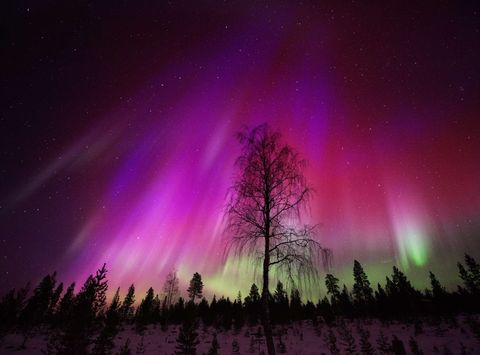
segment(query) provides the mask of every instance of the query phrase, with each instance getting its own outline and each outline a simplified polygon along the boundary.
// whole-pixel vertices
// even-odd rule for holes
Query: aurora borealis
[[[466,252],[480,257],[480,45],[479,4],[427,1],[417,5],[372,3],[297,2],[252,2],[160,3],[149,6],[128,1],[121,4],[76,2],[66,6],[59,1],[41,3],[22,1],[7,5],[8,18],[2,19],[2,86],[0,201],[2,287],[11,288],[57,269],[62,280],[80,282],[106,261],[111,282],[124,290],[133,282],[142,290],[150,286],[160,289],[167,273],[176,268],[184,286],[196,270],[202,274],[208,294],[235,295],[240,288],[244,293],[253,280],[248,262],[224,257],[223,209],[240,147],[234,136],[242,127],[269,122],[308,162],[306,176],[316,192],[310,206],[309,221],[320,224],[318,240],[334,252],[333,272],[349,284],[354,257],[361,262],[374,282],[382,281],[393,265],[399,265],[419,287],[427,282],[428,270],[433,270],[450,287],[457,283],[455,263]]]

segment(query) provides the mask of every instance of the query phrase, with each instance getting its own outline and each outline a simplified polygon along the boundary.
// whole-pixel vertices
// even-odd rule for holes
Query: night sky
[[[140,291],[152,286],[160,291],[166,274],[175,268],[184,286],[196,270],[202,274],[208,293],[235,295],[239,289],[246,292],[254,277],[248,261],[224,257],[223,209],[234,172],[234,162],[240,151],[234,134],[245,125],[271,124],[308,162],[306,175],[316,192],[305,220],[320,224],[318,240],[334,252],[333,272],[348,284],[354,257],[360,261],[373,281],[383,281],[393,264],[401,267],[418,287],[426,287],[430,269],[449,287],[459,283],[455,264],[466,251],[478,258],[480,254],[480,4],[461,1],[382,2],[276,1],[154,1],[5,1],[0,6],[1,99],[0,128],[0,291],[20,286],[57,269],[61,280],[81,282],[106,261],[112,287],[119,285],[123,290],[134,281]]]

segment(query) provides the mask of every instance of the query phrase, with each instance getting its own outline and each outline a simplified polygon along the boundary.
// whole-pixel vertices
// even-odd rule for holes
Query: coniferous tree
[[[368,330],[366,328],[359,326],[358,328],[358,332],[360,336],[360,353],[366,355],[373,355],[375,354],[375,350],[373,346],[370,341],[370,334]]]
[[[291,319],[297,321],[302,319],[302,303],[300,293],[298,289],[294,288],[291,292],[290,299],[290,309]]]
[[[440,283],[433,272],[429,271],[429,276],[431,285],[432,295],[436,300],[440,300],[444,298],[447,293],[445,289]]]
[[[478,295],[480,292],[480,266],[473,257],[465,253],[465,262],[467,266],[467,270],[459,261],[457,264],[459,271],[460,278],[463,280],[466,290],[472,295]]]
[[[217,339],[217,335],[218,334],[214,333],[210,348],[209,349],[207,353],[207,355],[218,355],[220,347]]]
[[[120,310],[121,319],[125,321],[125,320],[129,320],[132,318],[133,314],[133,305],[135,301],[135,288],[134,284],[131,284],[123,301]]]
[[[30,336],[32,331],[38,326],[44,322],[47,315],[54,291],[56,280],[56,273],[44,277],[34,291],[33,294],[28,301],[25,307],[21,312],[18,321],[18,325],[23,335],[23,341],[21,347],[24,348],[27,340]]]
[[[260,296],[258,288],[255,283],[251,286],[249,294],[245,299],[245,309],[248,316],[248,320],[251,325],[255,325],[258,321],[258,317],[260,313]]]
[[[20,313],[24,306],[25,299],[28,293],[29,285],[28,285],[23,288],[17,291],[14,289],[10,291],[5,295],[2,298],[0,302],[0,341],[7,333],[13,329],[17,322],[17,319]]]
[[[67,322],[74,305],[74,293],[75,283],[72,283],[67,289],[65,293],[60,301],[57,312],[55,315],[55,324],[59,326],[64,326]]]
[[[105,314],[104,323],[103,327],[100,332],[100,333],[95,342],[95,345],[93,349],[93,354],[99,354],[97,355],[108,354],[114,346],[114,339],[118,332],[121,319],[120,310],[121,305],[119,296],[120,288],[117,288],[112,300]]]
[[[330,324],[333,322],[334,318],[334,314],[332,308],[328,299],[326,295],[319,303],[317,306],[318,311],[320,315],[324,319],[325,323]]]
[[[147,324],[151,323],[153,319],[154,303],[154,291],[152,287],[150,287],[147,292],[145,297],[138,308],[135,318],[136,324],[136,331],[141,334],[143,334]]]
[[[362,306],[368,305],[372,302],[373,296],[373,291],[370,285],[368,278],[361,265],[357,260],[354,260],[354,266],[353,270],[354,280],[353,291],[354,301],[358,304]]]
[[[198,338],[197,340],[198,335],[196,331],[194,322],[189,321],[185,321],[180,328],[178,337],[177,338],[177,342],[175,354],[182,355],[196,355],[196,347],[199,343]]]
[[[107,271],[105,263],[103,267],[96,272],[95,276],[90,275],[80,291],[75,298],[62,334],[59,339],[55,333],[52,337],[52,342],[49,343],[50,347],[57,353],[73,355],[79,354],[85,354],[92,341],[91,337],[98,329],[97,317],[104,307],[106,302],[106,292],[108,288],[108,282],[106,278]]]
[[[377,285],[377,291],[375,291],[376,311],[378,315],[382,318],[386,317],[387,314],[389,310],[389,302],[387,294],[379,282]]]
[[[63,291],[64,286],[62,281],[57,287],[53,293],[51,299],[47,313],[47,317],[48,317],[50,322],[52,322],[52,318],[57,308],[60,297]]]
[[[337,345],[337,339],[334,333],[330,327],[324,339],[324,341],[327,347],[332,355],[340,355],[340,351]]]
[[[338,283],[339,283],[339,279],[337,278],[332,274],[326,274],[325,279],[325,283],[327,290],[327,294],[330,295],[330,301],[333,309],[335,313],[338,311],[339,302],[340,298],[340,291]]]
[[[197,273],[194,273],[189,286],[187,290],[189,297],[193,303],[197,298],[202,299],[203,285],[202,279],[200,274],[196,272]]]
[[[242,328],[245,322],[245,319],[243,306],[240,291],[237,298],[234,302],[232,306],[232,314],[234,326],[236,332],[239,332]]]
[[[340,341],[343,346],[344,353],[354,355],[352,354],[357,354],[358,352],[356,345],[355,340],[351,331],[347,325],[342,321],[339,326],[338,330]]]
[[[353,305],[351,299],[350,293],[346,285],[344,283],[342,291],[339,297],[339,306],[343,313],[348,316],[352,316],[353,314]]]
[[[465,254],[465,262],[473,278],[478,285],[480,282],[480,265],[473,257],[468,254]]]
[[[278,281],[275,291],[273,295],[272,315],[272,319],[277,322],[284,323],[288,320],[289,308],[289,302],[287,294],[285,290],[281,281]]]

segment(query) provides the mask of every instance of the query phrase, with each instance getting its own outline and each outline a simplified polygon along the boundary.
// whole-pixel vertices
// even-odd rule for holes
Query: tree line
[[[243,298],[240,291],[235,299],[214,296],[210,303],[203,295],[203,282],[200,273],[194,273],[187,290],[188,300],[180,296],[179,281],[174,271],[169,274],[163,287],[162,298],[151,286],[137,304],[135,286],[131,284],[122,300],[119,287],[108,304],[106,294],[108,287],[107,270],[105,264],[94,275],[90,275],[77,293],[74,282],[64,290],[64,283],[57,284],[56,273],[46,275],[31,292],[28,286],[7,292],[0,300],[0,338],[14,331],[23,335],[23,345],[40,329],[47,329],[50,336],[44,353],[83,354],[89,351],[95,354],[107,354],[113,349],[115,337],[125,324],[134,326],[135,331],[142,335],[148,325],[156,324],[166,331],[170,325],[181,325],[177,341],[179,353],[188,353],[197,344],[196,331],[199,325],[227,330],[239,330],[245,325],[254,326],[261,324],[262,306],[262,296],[256,284],[252,284],[247,296]],[[463,283],[450,293],[432,272],[429,273],[430,287],[422,291],[414,288],[404,273],[394,266],[391,275],[386,277],[385,285],[372,286],[361,264],[355,260],[353,269],[354,283],[351,290],[332,274],[325,275],[326,295],[315,303],[311,300],[303,301],[299,289],[293,288],[288,292],[280,280],[277,284],[275,290],[269,293],[269,304],[272,324],[282,324],[306,320],[315,325],[322,323],[331,324],[346,318],[375,317],[387,321],[393,319],[417,319],[422,316],[448,317],[463,312],[473,313],[480,311],[480,265],[471,255],[465,254],[465,262],[457,264],[459,276]],[[480,333],[480,323],[471,326]],[[128,343],[123,347],[127,354]]]

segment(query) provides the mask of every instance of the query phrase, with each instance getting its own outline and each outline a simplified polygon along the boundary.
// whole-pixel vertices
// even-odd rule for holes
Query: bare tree
[[[236,162],[238,173],[231,188],[229,201],[226,209],[227,231],[233,235],[232,246],[236,253],[257,256],[263,261],[262,320],[269,354],[275,354],[268,303],[269,295],[269,272],[272,268],[281,269],[290,276],[309,277],[316,273],[316,263],[320,259],[328,263],[329,250],[323,248],[314,238],[315,226],[300,225],[301,209],[306,206],[312,192],[306,181],[302,171],[306,164],[290,146],[282,143],[280,134],[265,124],[250,130],[246,130],[238,135],[239,140],[242,145],[242,152]]]
[[[170,272],[167,276],[164,286],[165,303],[167,307],[167,309],[171,305],[175,303],[179,295],[179,280],[176,274],[176,270]]]

